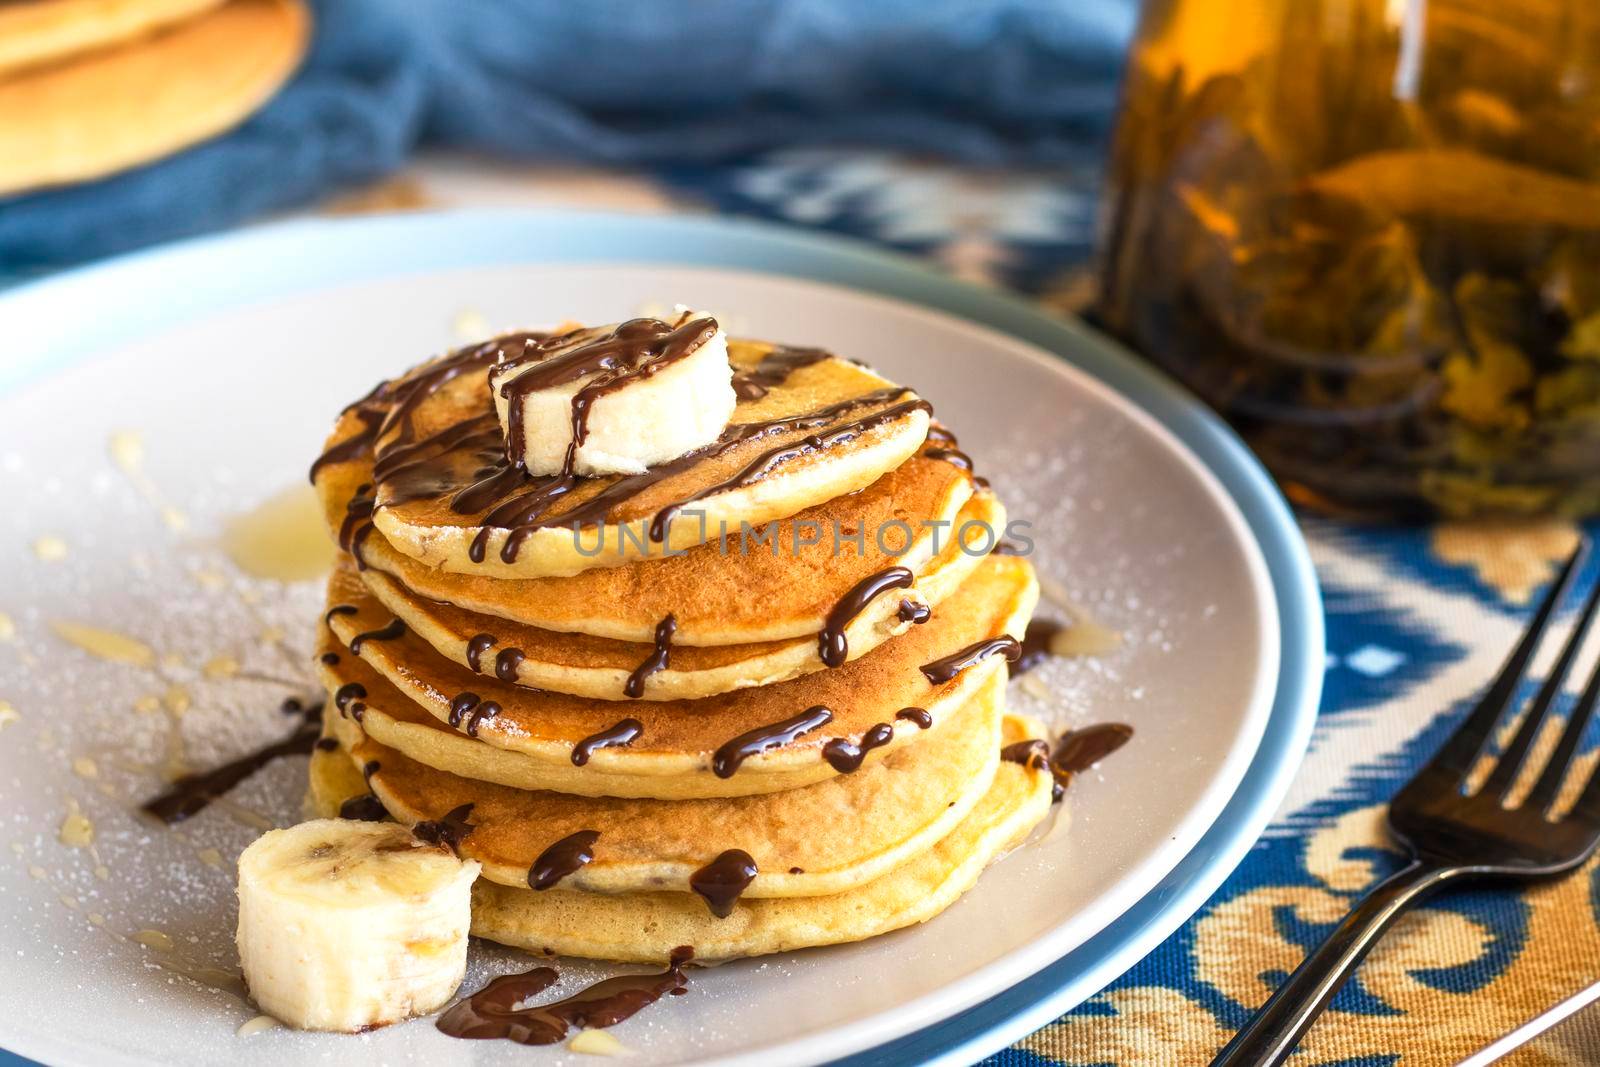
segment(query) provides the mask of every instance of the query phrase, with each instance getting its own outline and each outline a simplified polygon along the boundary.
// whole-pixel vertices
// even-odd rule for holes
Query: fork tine
[[[1554,581],[1528,628],[1491,686],[1474,710],[1451,734],[1426,766],[1425,771],[1447,770],[1459,778],[1466,778],[1496,724],[1502,716],[1522,679],[1548,625],[1569,587],[1587,550],[1587,539],[1580,538],[1579,544]]]
[[[1597,667],[1573,709],[1557,748],[1530,794],[1527,803],[1542,811],[1548,811],[1555,803],[1568,770],[1600,700],[1600,666]],[[1588,791],[1593,792],[1596,788],[1592,781]],[[1600,597],[1599,587],[1594,597]],[[1600,781],[1600,773],[1594,778]]]
[[[1528,711],[1512,742],[1502,754],[1484,787],[1485,793],[1502,795],[1511,789],[1527,757],[1552,706],[1564,687],[1566,679],[1582,647],[1600,602],[1600,583],[1597,583],[1587,600],[1557,661]],[[1576,723],[1576,708],[1571,725]]]

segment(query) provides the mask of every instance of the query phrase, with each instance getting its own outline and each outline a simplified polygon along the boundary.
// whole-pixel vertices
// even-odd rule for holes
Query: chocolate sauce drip
[[[912,571],[902,566],[893,566],[860,580],[846,592],[829,612],[818,637],[818,655],[826,667],[835,668],[843,665],[848,658],[848,645],[845,629],[877,596],[889,590],[906,588],[913,584],[915,577]]]
[[[329,752],[337,750],[339,746],[338,740],[332,737],[321,737],[315,744],[315,748],[320,751]]]
[[[321,663],[328,666],[333,666],[340,662],[340,657],[338,653],[330,651],[322,654],[319,658]]]
[[[352,702],[367,697],[367,691],[362,683],[352,682],[341,686],[335,691],[333,699],[335,707],[342,716],[346,715]]]
[[[466,803],[451,810],[439,819],[419,821],[412,826],[412,834],[418,840],[431,845],[444,845],[459,857],[461,842],[477,828],[467,820],[475,804]]]
[[[649,536],[653,542],[663,542],[672,519],[687,505],[720,493],[748,487],[768,476],[778,466],[802,456],[826,450],[859,437],[873,429],[893,422],[915,411],[933,411],[930,402],[920,399],[895,404],[862,418],[769,450],[750,462],[737,474],[658,510],[650,523]],[[909,393],[909,389],[898,388],[878,391],[843,403],[859,406],[862,402],[886,401]],[[823,414],[842,406],[833,405],[812,416],[797,416],[775,423],[819,418],[823,421],[806,424],[820,426],[832,422]]]
[[[913,722],[919,729],[926,730],[933,726],[933,717],[926,709],[919,707],[907,707],[897,712],[895,716],[897,720]]]
[[[1002,760],[1019,764],[1034,770],[1044,769],[1049,765],[1050,751],[1048,743],[1042,739],[1035,738],[1016,742],[1003,747],[1000,754]]]
[[[477,694],[470,692],[462,692],[452,699],[449,706],[448,723],[453,728],[458,728],[465,716],[481,703],[481,699]]]
[[[489,508],[492,504],[523,484],[529,478],[522,469],[507,462],[501,456],[501,462],[482,471],[475,481],[457,491],[451,498],[449,505],[452,511],[459,514],[474,514]],[[480,553],[476,562],[482,562]]]
[[[1034,619],[1028,625],[1017,657],[1008,668],[1011,677],[1016,677],[1040,665],[1052,655],[1050,648],[1053,639],[1066,628],[1061,624],[1050,620]]]
[[[731,913],[736,902],[758,874],[757,864],[749,853],[738,849],[731,849],[721,853],[707,865],[694,872],[689,879],[690,888],[705,899],[712,914],[719,918],[725,918]]]
[[[1059,786],[1064,788],[1075,774],[1090,768],[1125,745],[1133,734],[1133,727],[1120,723],[1102,723],[1069,732],[1058,741],[1050,759],[1050,766]]]
[[[766,396],[770,389],[783,383],[793,372],[834,357],[824,349],[804,347],[780,347],[765,355],[756,366],[738,371],[733,378],[732,384],[739,401],[754,401]]]
[[[361,771],[364,779],[370,784],[371,779],[381,768],[380,762],[376,760],[368,760],[363,765]]]
[[[331,625],[331,621],[335,616],[346,615],[353,615],[358,612],[358,608],[353,605],[344,604],[335,606],[327,610],[325,616],[325,623]]]
[[[471,1039],[503,1038],[527,1045],[550,1045],[564,1040],[571,1027],[604,1028],[620,1023],[668,993],[680,994],[688,988],[684,969],[694,952],[686,946],[674,950],[667,971],[658,974],[626,975],[600,981],[568,998],[546,1005],[517,1008],[555,983],[559,977],[553,969],[541,966],[523,974],[498,977],[476,993],[452,1006],[437,1019],[436,1028],[449,1036]]]
[[[973,473],[973,462],[967,454],[959,449],[939,447],[926,448],[922,454],[929,459],[947,462],[969,475]]]
[[[406,624],[401,620],[395,617],[391,622],[380,629],[357,634],[349,643],[349,648],[352,653],[359,655],[362,646],[369,640],[382,641],[393,640],[403,635],[406,631]]]
[[[593,848],[601,834],[596,830],[581,830],[561,839],[548,846],[535,860],[529,869],[528,884],[534,890],[546,891],[593,860]]]
[[[653,652],[629,675],[624,687],[624,696],[637,699],[643,695],[646,680],[656,672],[666,669],[670,663],[671,645],[677,629],[677,622],[673,614],[669,614],[655,627]]]
[[[694,353],[713,337],[718,325],[710,318],[689,319],[686,313],[675,325],[651,318],[629,319],[603,335],[598,329],[581,330],[526,345],[521,355],[504,360],[490,372],[490,386],[508,401],[507,458],[513,464],[520,464],[527,447],[522,401],[530,393],[590,377],[571,400],[571,440],[562,473],[571,476],[576,449],[586,441],[588,414],[595,402],[637,380],[645,379]]]
[[[859,769],[866,755],[872,750],[888,744],[894,738],[894,727],[888,723],[878,723],[868,729],[863,735],[858,745],[846,738],[831,739],[823,747],[823,756],[834,769],[841,773],[851,773]]]
[[[365,455],[371,448],[377,437],[385,412],[368,408],[357,408],[356,413],[364,425],[357,433],[327,449],[312,464],[308,473],[309,479],[314,486],[317,475],[323,467],[333,464],[347,462]]]
[[[495,671],[496,677],[505,682],[515,682],[518,676],[519,667],[526,657],[523,651],[516,648],[509,647],[500,651],[497,655],[495,663]]]
[[[1007,540],[999,540],[991,551],[991,555],[1020,557],[1027,554],[1021,545]]]
[[[643,734],[643,725],[638,719],[626,718],[612,726],[582,739],[574,745],[571,756],[572,763],[576,766],[585,766],[589,761],[594,751],[605,748],[627,746]]]
[[[340,548],[347,553],[352,552],[356,528],[370,520],[375,508],[375,498],[371,495],[363,495],[360,491],[346,504],[346,512],[338,532],[337,541]],[[362,488],[369,491],[371,486],[366,486]]]
[[[1008,634],[977,642],[952,654],[924,665],[920,669],[931,685],[940,685],[950,681],[963,671],[992,655],[999,654],[1011,662],[1015,662],[1021,650],[1020,644]]]
[[[712,760],[713,772],[720,778],[730,778],[745,760],[774,748],[789,744],[802,735],[817,729],[832,721],[833,713],[826,706],[816,705],[793,717],[748,731],[735,737],[717,749]]]
[[[357,570],[365,570],[368,566],[365,561],[362,549],[365,541],[374,532],[375,524],[368,520],[357,528],[352,539],[349,551],[357,566]]]
[[[302,722],[289,737],[264,747],[208,772],[184,775],[172,783],[168,790],[143,804],[142,810],[169,825],[181,822],[202,811],[215,799],[224,795],[254,773],[281,757],[292,755],[310,755],[320,735],[323,705],[319,703],[291,708],[287,700],[284,708],[301,716]]]
[[[450,726],[460,728],[464,719],[466,733],[471,737],[477,737],[479,728],[483,721],[498,716],[503,708],[495,701],[482,701],[476,693],[462,692],[452,699],[449,709],[448,721]]]
[[[901,621],[919,625],[926,623],[932,616],[932,610],[929,606],[907,599],[902,599],[897,611],[897,616]]]
[[[487,412],[469,417],[442,429],[421,440],[385,449],[383,457],[374,464],[372,474],[375,484],[390,483],[391,490],[404,497],[406,484],[418,473],[430,470],[428,464],[451,451],[475,445],[499,445],[500,435],[498,420],[492,412]],[[424,477],[421,481],[427,483],[436,479]]]
[[[339,809],[339,818],[357,821],[383,821],[388,818],[388,813],[378,798],[372,792],[344,800]]]
[[[468,736],[474,738],[478,736],[481,723],[486,720],[496,717],[502,710],[500,705],[493,701],[484,701],[477,706],[468,717],[465,730]]]
[[[468,665],[474,673],[481,673],[481,658],[482,654],[497,643],[497,638],[487,633],[479,633],[470,638],[466,647],[466,657]]]

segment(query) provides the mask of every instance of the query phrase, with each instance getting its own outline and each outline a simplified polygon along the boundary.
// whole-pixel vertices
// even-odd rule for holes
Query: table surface
[[[1329,613],[1324,705],[1309,756],[1273,824],[1236,873],[1188,924],[1109,988],[990,1061],[1000,1064],[1203,1064],[1361,893],[1401,861],[1383,826],[1384,802],[1453,726],[1514,643],[1540,587],[1573,548],[1580,530],[1564,521],[1395,528],[1355,527],[1307,517],[1304,523]],[[966,280],[1018,289],[1065,314],[1088,301],[1096,174],[1087,171],[981,172],[862,151],[808,150],[779,153],[730,167],[645,174],[514,165],[456,158],[428,158],[376,186],[344,194],[316,210],[344,213],[503,205],[647,212],[682,211],[748,215],[860,238],[923,257]],[[1525,890],[1477,889],[1443,897],[1406,920],[1381,944],[1306,1041],[1296,1062],[1354,1067],[1453,1063],[1600,976],[1600,862],[1568,878]],[[1577,1017],[1507,1063],[1600,1064],[1600,1011]],[[1594,766],[1600,750],[1591,740],[1580,765]]]

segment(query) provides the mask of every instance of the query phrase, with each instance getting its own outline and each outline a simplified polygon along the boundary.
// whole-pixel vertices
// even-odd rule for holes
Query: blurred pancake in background
[[[0,4],[0,78],[24,68],[40,65],[139,38],[172,23],[183,21],[218,6],[222,0],[16,0]]]
[[[181,21],[168,23],[160,16],[182,6],[182,0],[163,0],[139,6],[149,9],[142,25],[119,4],[54,0],[48,3],[29,2],[16,9],[0,4],[0,120],[0,195],[97,178],[162,157],[231,128],[259,109],[293,72],[307,49],[311,20],[302,0],[232,0]],[[6,19],[37,16],[56,6],[80,12],[83,22],[75,39],[68,29],[32,32],[33,46],[5,40]],[[77,39],[91,50],[61,55],[62,42]],[[41,65],[36,60],[47,54],[56,58]]]

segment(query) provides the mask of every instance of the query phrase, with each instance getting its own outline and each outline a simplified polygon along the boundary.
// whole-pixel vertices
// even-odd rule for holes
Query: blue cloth
[[[842,142],[985,163],[1083,163],[1099,151],[1114,106],[1120,56],[1133,25],[1135,0],[697,0],[689,5],[606,0],[315,0],[316,40],[301,73],[265,109],[228,135],[164,161],[88,185],[0,200],[0,274],[42,269],[232,225],[396,170],[420,144],[527,158],[660,166],[716,163],[783,146]]]

